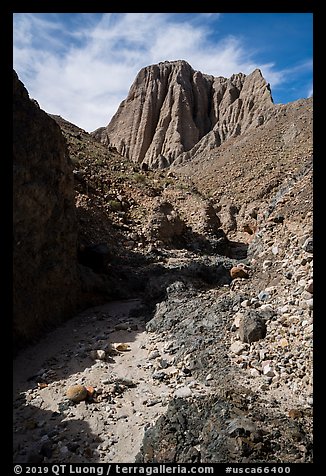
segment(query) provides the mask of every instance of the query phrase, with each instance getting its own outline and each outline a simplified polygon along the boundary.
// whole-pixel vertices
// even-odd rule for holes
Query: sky
[[[309,13],[14,13],[13,18],[13,67],[31,95],[46,112],[59,115],[89,132],[108,124],[122,100],[126,98],[130,87],[138,72],[142,67],[162,61],[185,60],[195,69],[207,74],[227,77],[240,72],[249,74],[256,68],[260,68],[265,79],[270,83],[274,103],[284,103],[311,96],[313,91],[313,15]]]

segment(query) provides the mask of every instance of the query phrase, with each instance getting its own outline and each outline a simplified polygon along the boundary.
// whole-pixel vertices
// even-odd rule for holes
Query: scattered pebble
[[[236,341],[232,343],[230,347],[230,351],[236,355],[238,355],[242,353],[242,352],[247,346],[246,344],[239,341]]]
[[[150,352],[148,356],[148,359],[152,360],[155,359],[160,356],[160,354],[158,350],[154,350]]]
[[[90,355],[93,360],[104,360],[106,357],[106,352],[103,350],[92,350],[90,354]]]
[[[177,389],[176,389],[174,393],[175,397],[180,398],[186,398],[191,396],[192,395],[192,391],[188,386],[184,386]],[[206,376],[206,381],[207,379],[207,377]],[[208,379],[208,380],[212,380],[210,379]]]
[[[67,398],[71,401],[75,403],[81,402],[87,398],[87,389],[85,386],[81,385],[75,385],[68,388],[66,394]]]
[[[248,272],[242,267],[239,264],[238,266],[232,267],[230,271],[230,275],[232,279],[241,278],[248,278],[249,276]]]

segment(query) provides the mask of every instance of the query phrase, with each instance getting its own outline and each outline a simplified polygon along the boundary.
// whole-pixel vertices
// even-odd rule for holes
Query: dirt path
[[[162,341],[157,334],[145,332],[145,322],[143,317],[129,317],[141,303],[137,300],[108,303],[85,311],[50,333],[39,343],[23,351],[14,361],[14,462],[133,462],[142,442],[144,430],[166,411],[168,402],[176,392],[183,396],[207,393],[207,389],[187,376],[180,377],[180,372],[173,364],[173,355],[169,354],[169,343]],[[98,401],[69,404],[65,395],[68,387],[77,384],[95,387]],[[108,344],[127,343],[129,349],[114,356],[106,356],[105,360],[94,359],[90,356],[92,351],[106,349]]]

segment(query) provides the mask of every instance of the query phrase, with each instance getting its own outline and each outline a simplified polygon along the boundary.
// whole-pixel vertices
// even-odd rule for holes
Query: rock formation
[[[185,224],[180,218],[176,211],[174,210],[173,205],[168,202],[164,201],[158,200],[156,206],[154,207],[152,215],[150,217],[148,225],[148,234],[152,240],[158,240],[167,243],[171,242],[181,236],[185,229]]]
[[[13,143],[13,177],[14,273],[13,285],[14,293],[14,333],[17,345],[28,341],[37,336],[52,323],[58,322],[76,310],[78,287],[76,247],[77,231],[74,203],[73,176],[65,141],[57,124],[29,98],[28,93],[14,71],[13,84],[13,128],[14,132]]]
[[[107,127],[99,129],[92,134],[101,141],[117,149],[121,154],[135,162],[148,164],[152,168],[165,168],[178,159],[179,162],[191,158],[205,147],[216,147],[231,137],[237,136],[252,127],[257,127],[265,121],[268,109],[274,106],[269,86],[258,69],[247,76],[242,73],[232,75],[229,79],[207,75],[193,69],[186,61],[166,62],[161,63],[143,68],[138,74],[130,90],[127,98],[123,102]]]

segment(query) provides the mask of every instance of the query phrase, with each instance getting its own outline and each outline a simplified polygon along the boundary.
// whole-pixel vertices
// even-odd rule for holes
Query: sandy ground
[[[164,413],[170,400],[176,391],[189,393],[189,387],[193,396],[203,394],[208,391],[188,376],[179,377],[180,372],[173,364],[173,355],[169,355],[169,343],[160,340],[160,335],[145,332],[144,317],[129,317],[129,312],[141,304],[137,299],[110,303],[86,310],[47,335],[43,340],[20,353],[14,362],[14,462],[40,462],[45,455],[43,462],[134,462],[142,442],[144,431]],[[69,404],[65,394],[69,386],[78,384],[95,387],[98,401]],[[128,343],[128,350],[102,360],[95,360],[90,357],[91,351],[104,349],[112,343]],[[162,371],[171,377],[163,381],[153,377]],[[124,329],[118,329],[122,322]]]

